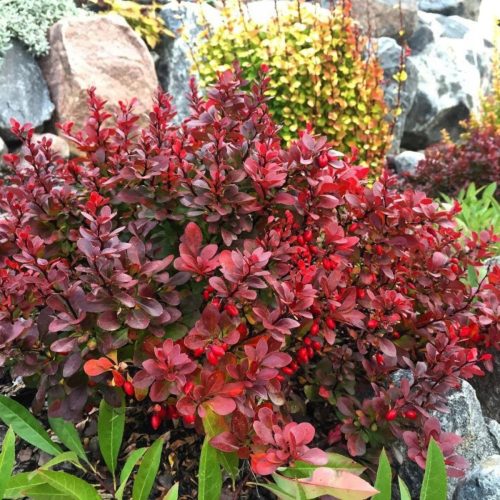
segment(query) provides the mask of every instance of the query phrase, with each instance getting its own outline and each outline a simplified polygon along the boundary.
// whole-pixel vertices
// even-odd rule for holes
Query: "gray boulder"
[[[395,169],[398,174],[411,174],[415,173],[416,168],[419,162],[425,159],[425,155],[423,152],[411,151],[405,151],[397,155],[392,158],[392,163]]]
[[[453,496],[453,500],[470,500],[474,499],[487,500],[500,500],[500,455],[494,455],[484,460],[467,473],[466,477],[461,480],[457,486]]]
[[[477,377],[472,380],[471,383],[474,387],[478,398],[481,404],[484,414],[488,417],[500,421],[500,351],[495,351],[491,353],[493,354],[494,368],[494,372],[486,372],[484,377]]]
[[[460,122],[468,117],[472,111],[478,109],[481,92],[486,91],[490,84],[492,50],[484,40],[478,24],[472,21],[455,16],[449,17],[419,11],[419,22],[413,37],[409,39],[410,46],[416,47],[416,51],[407,59],[414,65],[418,74],[418,86],[412,107],[408,114],[401,146],[413,150],[423,149],[429,145],[438,142],[441,138],[441,130],[446,129],[455,140],[461,132]]]
[[[177,120],[181,121],[189,115],[189,102],[187,98],[189,91],[189,80],[194,74],[192,68],[193,64],[190,44],[194,45],[200,32],[208,26],[212,29],[216,28],[221,22],[220,12],[206,3],[185,2],[170,2],[161,9],[160,14],[165,23],[170,30],[179,35],[183,31],[189,43],[189,45],[181,35],[174,38],[165,38],[158,49],[158,59],[155,64],[161,86],[173,97],[173,103],[178,113]]]
[[[41,71],[33,56],[27,52],[19,42],[13,42],[11,47],[6,53],[0,64],[0,133],[7,141],[15,139],[10,130],[10,118],[14,118],[22,123],[31,123],[34,127],[38,127],[51,118],[54,106],[50,99],[48,88]]]
[[[500,449],[498,440],[500,436],[500,428],[499,424],[484,417],[473,387],[466,381],[462,381],[461,390],[450,393],[448,400],[449,413],[434,412],[434,416],[439,418],[443,432],[452,432],[461,436],[462,440],[456,451],[470,462],[471,470],[487,457],[500,453]],[[394,453],[400,463],[399,472],[409,487],[412,494],[418,497],[423,476],[423,471],[414,463],[405,458],[406,454],[403,445],[398,445]],[[459,480],[455,478],[449,478],[448,497],[451,498]],[[477,497],[468,497],[472,499]]]
[[[456,15],[475,20],[477,20],[479,15],[481,0],[419,0],[418,5],[419,9],[427,12],[436,13],[448,16],[452,15]]]
[[[397,118],[393,132],[393,141],[390,153],[398,153],[405,126],[407,116],[413,104],[417,90],[418,82],[418,76],[416,68],[411,60],[407,60],[405,70],[407,74],[407,80],[401,83],[401,89],[398,83],[393,76],[400,71],[400,65],[402,46],[401,48],[393,38],[383,37],[376,40],[377,48],[377,57],[384,72],[384,98],[390,110],[395,110],[398,106],[398,92],[399,94],[399,106],[401,109],[401,113]]]
[[[352,15],[360,24],[364,32],[373,37],[384,37],[399,38],[401,29],[403,29],[405,38],[411,36],[416,28],[418,7],[417,0],[352,0]],[[399,9],[401,3],[401,14]]]

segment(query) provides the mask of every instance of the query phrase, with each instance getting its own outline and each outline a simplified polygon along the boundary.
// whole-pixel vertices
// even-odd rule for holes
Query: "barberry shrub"
[[[500,267],[493,267],[474,289],[463,278],[489,256],[488,245],[497,238],[486,230],[462,243],[453,220],[455,209],[445,211],[421,192],[394,190],[395,179],[384,173],[375,183],[367,184],[368,168],[356,166],[356,158],[336,152],[326,139],[303,133],[284,150],[266,104],[267,76],[249,87],[238,71],[226,71],[204,99],[192,88],[192,115],[180,125],[174,125],[170,98],[159,91],[146,127],[140,130],[131,105],[122,103],[116,116],[111,116],[93,89],[89,91],[90,115],[83,129],[74,133],[71,123],[61,128],[81,153],[68,161],[55,155],[49,139],[33,140],[33,128],[13,122],[13,131],[23,143],[21,154],[4,157],[11,171],[0,183],[0,358],[2,366],[38,390],[32,406],[39,411],[47,400],[51,417],[75,418],[102,398],[118,406],[124,393],[151,411],[151,425],[156,430],[174,420],[207,436],[225,464],[248,458],[255,473],[266,474],[297,460],[324,465],[327,446],[346,447],[356,457],[394,437],[411,440],[411,458],[423,465],[429,434],[443,447],[451,474],[459,474],[464,462],[452,452],[457,438],[442,433],[438,425],[424,426],[431,410],[445,410],[447,393],[465,379],[492,369],[490,348],[499,348]]]
[[[237,60],[248,79],[253,80],[263,64],[272,70],[272,78],[267,93],[271,98],[269,108],[271,115],[282,127],[280,134],[288,142],[297,136],[297,132],[312,123],[315,131],[326,136],[336,148],[346,152],[352,147],[358,148],[360,161],[379,170],[390,142],[389,123],[386,119],[387,112],[382,89],[383,72],[374,55],[370,53],[366,40],[359,31],[351,15],[351,1],[346,0],[329,9],[320,8],[318,4],[295,2],[281,2],[276,5],[276,16],[261,24],[256,23],[248,13],[252,6],[244,6],[240,1],[228,2],[223,10],[223,24],[217,29],[204,31],[199,42],[194,49],[195,68],[204,84],[209,85],[216,81],[218,72],[226,70]]]
[[[492,126],[478,127],[471,127],[457,144],[446,138],[442,142],[429,148],[425,152],[425,159],[418,164],[415,174],[411,175],[407,178],[411,186],[424,190],[430,196],[437,197],[441,194],[456,197],[460,191],[465,190],[473,182],[479,187],[483,187],[500,180],[500,130]],[[497,189],[496,196],[500,200],[500,190]]]

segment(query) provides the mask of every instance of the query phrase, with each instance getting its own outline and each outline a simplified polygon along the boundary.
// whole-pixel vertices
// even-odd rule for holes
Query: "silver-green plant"
[[[0,60],[9,48],[12,40],[19,40],[27,47],[30,52],[36,56],[45,55],[49,49],[47,34],[48,29],[62,17],[74,15],[84,12],[82,9],[78,9],[73,0],[0,0]]]

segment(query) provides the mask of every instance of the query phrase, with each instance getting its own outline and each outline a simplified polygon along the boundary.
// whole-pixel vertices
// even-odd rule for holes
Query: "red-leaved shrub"
[[[372,185],[367,184],[368,169],[355,166],[356,159],[332,150],[326,140],[304,133],[288,149],[281,149],[276,126],[270,119],[264,97],[266,78],[246,94],[239,73],[225,72],[205,100],[192,91],[192,115],[179,126],[172,124],[171,98],[159,92],[147,126],[139,131],[132,106],[121,103],[118,115],[112,118],[92,89],[89,93],[90,116],[83,130],[73,133],[71,123],[61,128],[82,154],[67,161],[55,156],[49,140],[33,141],[33,128],[13,122],[13,131],[23,143],[22,154],[5,157],[11,171],[0,186],[1,219],[0,224],[0,344],[2,365],[39,389],[33,407],[40,409],[47,399],[51,416],[76,417],[101,395],[112,403],[123,392],[153,409],[151,423],[155,430],[173,418],[208,434],[217,449],[250,459],[255,473],[267,474],[296,459],[322,464],[326,455],[311,444],[346,444],[351,455],[360,455],[395,436],[411,442],[411,456],[421,464],[429,432],[448,452],[452,474],[460,470],[447,436],[435,425],[424,427],[431,409],[444,410],[448,391],[459,386],[459,377],[469,378],[493,367],[486,349],[499,346],[500,267],[493,267],[475,290],[464,279],[468,268],[475,268],[489,255],[487,246],[495,237],[486,231],[464,243],[454,229],[453,212],[443,211],[421,192],[394,190],[395,180],[386,173]]]
[[[430,196],[437,197],[442,193],[451,196],[455,196],[473,181],[477,187],[485,186],[500,179],[500,131],[492,127],[474,127],[456,144],[448,140],[428,148],[425,152],[425,159],[421,161],[417,167],[415,174],[408,177],[409,184],[423,190]],[[500,187],[496,194],[500,199]]]

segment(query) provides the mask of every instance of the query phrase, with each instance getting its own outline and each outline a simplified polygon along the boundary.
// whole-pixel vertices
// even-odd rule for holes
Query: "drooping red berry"
[[[131,396],[133,396],[135,392],[134,389],[133,384],[128,381],[126,381],[123,386],[124,391],[126,395]]]
[[[327,317],[325,321],[328,328],[332,330],[334,330],[336,326],[336,323],[334,319],[330,317]]]
[[[318,323],[316,322],[314,322],[310,329],[310,334],[313,335],[317,335],[319,332],[320,328]]]
[[[417,418],[417,412],[414,410],[407,410],[404,415],[407,419],[413,420]]]
[[[356,291],[357,296],[360,300],[361,299],[365,298],[366,294],[366,290],[362,288],[358,288]]]
[[[195,422],[195,415],[184,415],[182,418],[185,425],[193,425]]]
[[[203,354],[204,350],[205,349],[201,348],[202,347],[194,349],[193,354],[196,358],[198,358]]]
[[[318,161],[318,163],[321,168],[323,168],[327,166],[329,161],[328,158],[327,154],[323,153],[319,156]]]
[[[237,308],[234,304],[228,304],[225,306],[225,310],[229,316],[233,317],[237,317],[239,314],[239,312]]]
[[[282,368],[282,372],[289,376],[292,375],[293,375],[294,371],[291,367],[287,366],[286,366]]]
[[[378,352],[375,356],[377,364],[380,366],[384,365],[384,358],[383,354],[379,353]]]
[[[238,331],[242,337],[245,337],[248,333],[248,329],[245,323],[240,323],[237,328]]]
[[[225,351],[223,347],[218,345],[212,345],[210,348],[213,353],[218,357],[222,357],[225,353]]]
[[[391,409],[386,413],[385,418],[388,421],[392,421],[396,419],[397,417],[397,412],[395,409]]]
[[[219,359],[210,348],[207,352],[206,356],[207,360],[211,365],[216,366],[218,363]]]
[[[372,318],[367,323],[368,328],[373,329],[377,328],[378,324],[378,322],[377,320]]]
[[[317,351],[320,351],[322,347],[322,344],[318,341],[313,341],[312,344],[312,348]]]
[[[303,233],[303,237],[305,241],[306,242],[310,242],[313,238],[313,234],[311,230],[307,230]]]
[[[156,430],[160,427],[162,421],[160,416],[156,413],[152,415],[151,418],[150,422],[153,429]]]
[[[192,391],[194,387],[194,383],[191,381],[187,381],[183,388],[183,390],[184,394],[189,395]]]

